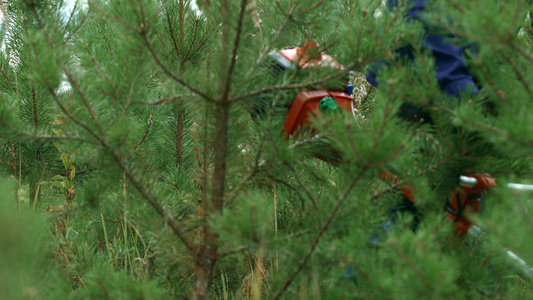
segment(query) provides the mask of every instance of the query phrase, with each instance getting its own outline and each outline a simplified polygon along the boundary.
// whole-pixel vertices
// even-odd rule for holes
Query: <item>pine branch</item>
[[[271,39],[271,41],[276,42],[279,37],[282,33],[284,29],[289,23],[292,19],[293,18],[292,14],[293,14],[298,2],[295,2],[293,6],[291,6],[289,13],[290,14],[285,14],[285,18],[281,25],[279,27],[274,35]],[[258,61],[261,62],[264,57],[266,57],[267,53],[271,50],[269,46],[267,44],[263,49],[262,53],[260,53]],[[247,73],[247,77],[251,76],[252,74],[255,70],[255,68],[251,68]],[[279,1],[274,2],[280,7],[280,10],[283,11],[283,7],[279,6]]]
[[[166,12],[167,21],[169,28],[169,33],[170,33],[174,48],[174,49],[176,53],[176,57],[178,57],[180,55],[180,51],[178,46],[177,41],[175,37],[170,14],[167,7]]]
[[[172,230],[181,241],[186,248],[192,253],[195,253],[198,249],[185,235],[177,221],[174,220],[166,211],[163,207],[154,197],[150,192],[138,179],[134,174],[132,170],[128,168],[125,162],[119,154],[111,147],[106,145],[106,148],[124,172],[127,178],[131,181],[134,186],[163,219],[163,220]]]
[[[307,196],[309,200],[313,203],[314,208],[318,211],[319,209],[318,204],[316,200],[306,187],[306,186],[303,182],[303,181],[299,176],[297,172],[288,161],[284,161],[284,165],[290,169],[293,174],[294,177],[299,186],[304,192]]]
[[[180,94],[182,95],[177,95],[165,98],[159,99],[155,101],[151,102],[134,102],[134,104],[143,105],[157,105],[172,101],[177,100],[189,98],[193,98],[197,96],[198,95],[192,94]]]
[[[79,4],[79,0],[76,0],[73,7],[68,19],[65,25],[65,30],[68,30],[70,23],[73,19]],[[61,9],[63,5],[63,0],[61,0],[58,11],[58,15],[56,17],[57,19],[61,19],[60,18]],[[66,35],[66,32],[65,33]],[[67,39],[68,41],[68,38]]]
[[[99,64],[94,56],[91,56],[91,60],[96,67],[99,72],[105,80],[106,80],[110,87],[112,87],[115,93],[115,95],[112,95],[112,98],[117,99],[117,98],[119,95],[119,93],[117,89],[113,83],[109,78],[105,72],[102,68],[100,64]]]
[[[231,57],[230,63],[225,80],[224,87],[221,94],[219,101],[222,102],[227,102],[230,90],[234,68],[235,66],[239,47],[242,34],[242,29],[245,11],[248,0],[241,0],[240,13],[238,17],[238,21],[236,31],[236,36],[233,45],[233,49]]]
[[[392,29],[395,24],[396,20],[399,18],[400,14],[401,11],[402,13],[402,9],[408,2],[408,0],[402,0],[399,4],[398,2],[398,6],[395,10],[395,13],[389,22],[389,23],[385,29],[384,32],[384,34],[386,34]]]
[[[518,80],[523,86],[525,90],[530,97],[533,96],[533,94],[530,88],[529,84],[524,75],[516,66],[516,65],[512,63],[511,59],[506,55],[502,55],[502,57],[513,70],[514,73]]]
[[[84,23],[87,19],[87,15],[84,15],[82,19],[78,25],[70,32],[68,36],[65,40],[65,44],[67,44],[70,40],[79,30],[83,25]]]
[[[4,23],[8,32],[11,34],[12,32],[11,28],[9,24],[10,23],[10,19],[3,1],[0,1],[0,9],[2,12],[4,19]]]
[[[31,87],[31,92],[32,104],[32,108],[34,127],[36,131],[39,125],[38,112],[37,105],[36,92],[35,87],[32,82]]]
[[[195,44],[198,33],[198,29],[199,21],[198,19],[195,19],[195,25],[193,34],[193,38],[188,49],[188,50],[185,55],[182,59],[182,64],[186,62],[194,45]]]
[[[77,141],[89,144],[96,145],[101,145],[100,143],[90,140],[74,136],[64,135],[46,135],[34,134],[18,130],[14,128],[12,128],[13,132],[24,136],[28,138],[28,139],[49,140],[64,140]],[[4,136],[0,135],[0,138],[8,140],[15,140]]]
[[[268,87],[253,91],[243,94],[232,97],[229,98],[228,102],[234,102],[238,101],[269,92],[278,91],[296,90],[305,89],[311,89],[329,80],[340,78],[346,74],[352,65],[350,65],[344,70],[338,72],[334,74],[323,77],[321,79],[305,83],[301,83],[286,85],[277,85]]]
[[[45,83],[47,86],[49,91],[60,108],[68,117],[71,120],[78,125],[83,128],[99,141],[99,144],[109,152],[135,187],[141,194],[163,219],[166,223],[180,239],[187,249],[192,252],[196,252],[196,248],[194,244],[186,238],[179,225],[165,210],[161,204],[157,201],[145,186],[143,186],[131,170],[126,165],[121,156],[116,152],[114,148],[106,143],[102,130],[102,136],[99,136],[86,125],[71,115],[58,98],[54,90],[45,78]],[[66,74],[74,87],[80,92],[82,99],[87,106],[94,115],[94,111],[88,102],[78,85],[77,82],[67,68],[64,68]],[[98,119],[93,118],[101,129]]]
[[[148,135],[153,124],[153,117],[151,114],[148,119],[148,123],[145,130],[145,133],[139,142],[132,150],[132,152],[135,152],[144,142],[148,136]]]
[[[76,124],[81,127],[86,131],[98,141],[100,145],[105,145],[106,143],[102,137],[97,134],[90,128],[84,123],[80,121],[71,114],[62,103],[56,93],[54,89],[50,83],[47,78],[44,78],[44,82],[47,89],[50,94],[53,98],[55,102],[63,113],[72,121]],[[39,62],[38,53],[36,50],[34,54],[36,58],[37,62]],[[99,127],[101,133],[102,132],[101,127]],[[96,124],[100,125],[97,121]]]
[[[176,167],[181,170],[183,166],[183,157],[184,147],[183,142],[185,126],[185,121],[186,113],[184,108],[178,105],[177,117],[176,123],[175,144],[175,151]]]
[[[90,4],[91,8],[97,11],[105,17],[116,21],[124,26],[129,29],[136,33],[141,33],[138,29],[134,27],[122,19],[114,16],[109,15],[109,14],[101,9],[96,5],[95,5],[93,1],[89,1],[89,6]]]
[[[398,255],[404,262],[404,263],[412,269],[424,285],[429,291],[433,291],[435,289],[434,288],[424,274],[416,264],[400,249],[398,245],[390,240],[386,242]]]
[[[17,90],[16,86],[14,86],[12,82],[4,70],[0,68],[0,71],[9,84],[10,86],[16,94],[18,94],[18,90]]]
[[[140,75],[141,75],[141,71],[142,70],[138,69],[133,80],[130,85],[130,88],[127,99],[126,100],[126,104],[125,104],[122,112],[122,116],[125,116],[129,107],[131,104],[132,99],[134,91],[135,86]]]
[[[184,0],[179,0],[178,4],[179,8],[179,12],[180,28],[180,43],[183,44],[184,42],[184,17],[185,19],[184,7],[185,5]]]
[[[271,298],[274,299],[279,299],[286,290],[288,288],[305,265],[314,252],[321,238],[324,234],[335,217],[338,211],[347,197],[366,171],[367,169],[365,166],[355,177],[346,189],[343,194],[338,200],[335,206],[330,214],[328,218],[322,226],[320,230],[315,237],[312,243],[311,243],[309,251],[307,253],[299,263],[296,268],[291,274],[285,282],[281,289]]]
[[[69,81],[74,88],[78,93],[88,111],[96,126],[99,131],[103,136],[104,132],[104,131],[102,126],[97,117],[96,112],[92,106],[88,98],[83,91],[79,85],[77,80],[76,79],[65,66],[63,69]]]
[[[162,70],[175,81],[179,83],[188,89],[192,92],[198,95],[209,102],[214,103],[215,101],[214,99],[205,93],[194,87],[178,76],[169,69],[168,69],[166,65],[162,63],[155,51],[150,41],[146,31],[140,33],[144,39],[146,45],[147,45],[148,49],[152,56],[152,57]]]

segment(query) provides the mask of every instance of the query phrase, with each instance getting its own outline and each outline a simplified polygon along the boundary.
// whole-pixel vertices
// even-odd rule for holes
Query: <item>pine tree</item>
[[[383,299],[454,298],[528,298],[531,291],[525,275],[514,275],[505,252],[511,250],[533,264],[529,194],[509,191],[504,182],[531,182],[530,87],[533,39],[528,1],[432,1],[424,16],[434,29],[453,34],[448,38],[461,45],[474,44],[478,50],[468,52],[467,62],[483,91],[477,96],[452,99],[441,91],[436,81],[433,57],[421,46],[426,33],[421,24],[405,16],[413,2],[401,0],[396,8],[388,8],[383,1],[296,1],[228,0],[198,1],[198,8],[189,0],[165,1],[76,1],[74,9],[62,0],[33,1],[23,0],[4,3],[0,68],[0,134],[2,177],[11,182],[14,197],[5,197],[22,212],[26,201],[39,217],[28,228],[48,226],[55,251],[46,250],[39,262],[23,269],[50,268],[58,288],[49,290],[50,282],[31,280],[12,295],[46,298],[70,297],[165,298],[172,297],[215,298],[378,298]],[[316,89],[342,89],[349,79],[356,83],[358,115],[335,114],[316,117],[313,132],[303,131],[287,139],[281,128],[296,93]],[[499,186],[491,191],[482,217],[470,216],[487,232],[479,240],[454,236],[454,224],[445,218],[445,206],[461,175],[488,172],[496,178]],[[320,51],[332,55],[345,68],[315,67],[289,70],[273,76],[269,53],[315,40]],[[381,170],[392,172],[413,190],[417,213],[392,216],[387,212],[403,200],[398,187],[379,180]],[[397,117],[402,102],[426,108],[435,122],[433,126],[405,123]],[[371,88],[359,78],[377,60],[388,65],[379,75],[379,88]],[[413,60],[407,60],[394,51],[408,44],[414,49]],[[419,220],[418,230],[412,231],[413,218]],[[50,220],[38,221],[47,213]]]

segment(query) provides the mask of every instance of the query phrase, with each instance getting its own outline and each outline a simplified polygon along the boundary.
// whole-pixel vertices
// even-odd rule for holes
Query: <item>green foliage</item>
[[[13,197],[15,188],[13,181],[3,179],[0,184],[0,192],[6,196],[1,203],[0,223],[4,229],[0,235],[0,262],[2,266],[0,273],[0,291],[6,298],[15,299],[32,299],[39,298],[52,299],[69,293],[68,283],[64,279],[61,271],[55,259],[55,245],[52,238],[48,233],[50,222],[43,213],[31,211],[26,207],[19,213],[13,214],[15,207]]]
[[[532,182],[531,95],[533,30],[527,15],[532,8],[528,1],[470,1],[462,3],[434,0],[422,17],[432,33],[454,33],[446,38],[460,45],[476,44],[479,49],[468,53],[467,62],[483,92],[473,98],[467,93],[458,101],[442,93],[435,77],[435,60],[422,44],[426,34],[422,23],[404,17],[411,6],[404,0],[398,9],[387,8],[383,1],[198,1],[199,11],[191,1],[81,1],[71,10],[64,1],[9,1],[1,30],[0,71],[0,193],[4,195],[0,210],[0,273],[0,289],[7,298],[51,299],[68,298],[166,299],[172,296],[225,299],[257,298],[453,299],[458,298],[493,299],[531,298],[531,286],[508,260],[508,249],[533,265],[531,194],[507,190],[505,182]],[[388,60],[378,77],[380,88],[356,95],[358,112],[311,116],[311,124],[288,138],[281,129],[296,94],[309,90],[343,90],[349,78],[353,81],[375,61]],[[454,224],[447,219],[444,206],[457,186],[458,175],[489,171],[499,183],[485,199],[488,205],[481,216],[468,215],[487,233],[477,239],[454,236]],[[274,69],[271,53],[289,46],[301,46],[310,39],[320,44],[314,51],[327,53],[344,65],[344,69],[321,65],[282,70]],[[387,212],[403,203],[399,189],[381,181],[378,173],[389,170],[413,190],[418,213],[392,216]],[[436,125],[408,124],[397,117],[402,102],[420,106],[430,112]],[[413,49],[413,60],[403,59],[395,50],[409,44]],[[415,217],[420,223],[413,233]]]
[[[102,298],[125,299],[167,299],[165,291],[153,282],[145,282],[133,279],[124,271],[117,271],[109,266],[96,267],[88,273],[84,282],[85,288],[79,290],[72,295],[72,299],[89,298]]]

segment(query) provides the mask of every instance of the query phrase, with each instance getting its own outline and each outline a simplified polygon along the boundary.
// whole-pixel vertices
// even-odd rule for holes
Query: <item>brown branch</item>
[[[111,155],[119,165],[133,185],[164,220],[164,221],[178,237],[189,251],[194,252],[197,250],[195,245],[191,241],[186,238],[179,225],[166,211],[163,207],[154,197],[146,187],[140,182],[131,169],[130,170],[119,153],[117,153],[115,149],[106,143],[105,136],[99,136],[85,124],[80,121],[76,118],[72,116],[68,110],[64,106],[59,99],[53,88],[45,77],[45,84],[56,103],[65,114],[75,123],[84,129],[95,138],[104,149],[108,150]],[[88,100],[75,79],[68,69],[64,68],[65,73],[73,86],[79,93],[84,103],[103,135],[103,131],[96,117],[95,112]],[[35,51],[35,55],[37,56],[37,51]]]
[[[285,282],[281,289],[276,293],[272,299],[279,299],[286,290],[294,280],[299,272],[301,271],[313,253],[317,246],[321,238],[335,217],[337,213],[341,206],[352,190],[362,177],[367,169],[363,168],[352,181],[343,194],[339,199],[336,204],[325,223],[324,223],[316,236],[311,244],[309,251],[307,253],[299,263],[295,270],[291,274]]]
[[[45,26],[42,20],[39,15],[35,5],[32,5],[32,10],[38,22],[39,26],[43,31],[51,48],[54,50],[55,48],[55,44],[52,38],[45,29]]]
[[[233,45],[233,49],[230,64],[227,73],[226,78],[220,99],[223,102],[227,101],[230,90],[231,82],[234,69],[236,62],[238,50],[242,34],[242,28],[247,2],[247,0],[242,0],[241,2],[240,13],[238,18],[238,22],[236,30],[236,36]]]
[[[66,140],[77,141],[95,145],[101,145],[101,144],[94,141],[78,137],[65,135],[44,135],[34,134],[22,131],[19,130],[15,128],[11,128],[12,131],[20,135],[27,136],[25,137],[33,139],[50,140]],[[19,140],[22,138],[13,139],[0,135],[0,138],[8,140]],[[4,126],[8,126],[7,124],[0,122],[0,124],[4,124]]]
[[[179,9],[180,27],[180,41],[183,45],[184,41],[184,16],[185,18],[184,9],[184,0],[179,0]]]
[[[162,63],[162,62],[157,55],[150,41],[146,31],[141,33],[144,39],[150,53],[151,53],[152,57],[162,70],[175,81],[187,88],[192,92],[198,95],[209,102],[215,103],[214,99],[205,93],[194,87],[178,76],[169,69],[168,69],[166,65]]]
[[[361,106],[364,106],[365,105],[367,101],[374,89],[374,86],[372,85],[371,84],[368,92],[366,96],[365,96],[360,103]]]
[[[79,4],[79,0],[76,0],[74,7],[73,7],[66,24],[65,25],[65,29],[67,29],[69,27],[70,23],[72,20],[75,14],[77,8]],[[59,7],[58,12],[57,18],[59,19],[60,17],[61,9],[62,3],[63,5],[63,0],[62,0]]]
[[[307,8],[296,14],[294,15],[299,16],[300,16],[304,15],[317,8],[326,2],[326,0],[322,0],[318,2],[314,4],[313,4]]]
[[[6,28],[9,33],[12,33],[11,29],[9,25],[10,21],[9,16],[7,12],[7,10],[3,2],[4,1],[0,1],[0,9],[2,12],[4,16],[4,21]]]
[[[99,13],[105,17],[108,18],[112,19],[118,22],[127,28],[131,30],[136,33],[139,33],[139,30],[138,30],[134,27],[126,22],[122,19],[114,16],[109,15],[107,12],[101,9],[96,5],[95,5],[93,1],[89,1],[89,5]]]
[[[197,18],[195,21],[194,33],[193,34],[193,39],[186,54],[185,55],[182,59],[182,64],[185,63],[188,58],[191,51],[196,40],[198,33],[198,29],[199,21]]]
[[[395,22],[399,17],[400,13],[405,5],[407,1],[408,0],[404,0],[400,2],[395,10],[395,13],[393,17],[391,19],[384,32],[385,34],[389,32],[389,31],[393,26]]]
[[[512,63],[510,58],[508,56],[504,55],[502,55],[502,57],[512,68],[515,74],[515,75],[519,81],[521,83],[528,94],[529,96],[533,96],[532,92],[529,86],[529,84],[525,77],[515,65],[515,64]]]
[[[82,90],[77,81],[72,74],[68,69],[69,68],[64,67],[64,71],[67,76],[67,77],[72,85],[78,93],[84,104],[89,112],[89,113],[94,121],[100,133],[103,134],[104,131],[99,121],[98,120],[96,113],[89,100],[85,94]]]
[[[393,242],[389,240],[387,243],[398,255],[404,262],[407,266],[408,266],[414,271],[417,276],[426,287],[429,291],[434,289],[422,271],[416,265],[398,246],[398,245]]]
[[[97,68],[99,72],[104,78],[110,86],[114,89],[115,93],[113,96],[114,99],[117,99],[119,92],[113,83],[110,79],[106,74],[102,68],[100,64],[99,64],[94,56],[90,56],[92,57],[90,58],[93,63]]]
[[[4,71],[4,70],[0,68],[0,71],[6,79],[13,90],[15,92],[18,94],[18,89],[17,91],[16,86],[14,86],[10,79]]]
[[[133,98],[134,88],[139,75],[139,73],[138,71],[130,85],[130,89],[127,97],[126,102],[122,111],[122,116],[125,116],[131,104],[132,96]]]
[[[177,114],[176,126],[175,145],[175,151],[176,167],[181,170],[183,162],[183,156],[184,148],[183,141],[185,126],[185,121],[186,113],[184,108],[178,105]]]
[[[228,101],[231,102],[235,102],[268,92],[278,91],[295,90],[310,88],[320,84],[326,81],[344,76],[349,68],[348,68],[335,74],[323,77],[319,80],[303,83],[287,85],[277,85],[264,88],[257,90],[244,94],[239,95],[234,97],[230,97]]]
[[[197,54],[203,47],[211,37],[216,30],[216,27],[212,29],[202,41],[200,41],[200,42],[196,48],[193,54],[192,54],[193,56]],[[191,46],[192,48],[192,43]]]
[[[101,145],[105,145],[104,139],[98,135],[90,128],[84,123],[73,117],[70,112],[66,109],[59,99],[55,91],[54,86],[53,88],[47,78],[44,78],[45,85],[52,96],[54,100],[59,107],[62,112],[71,120],[76,124],[81,127],[85,130],[97,140]],[[39,57],[38,56],[38,52],[34,44],[34,55],[39,66],[41,66]],[[102,133],[102,130],[98,122],[96,122],[97,126]],[[66,72],[67,76],[71,75],[65,67],[64,69]],[[81,92],[83,101],[87,100]],[[73,85],[79,88],[74,80]],[[92,107],[89,104],[88,108],[90,112]]]
[[[305,198],[297,188],[293,186],[285,180],[282,180],[275,177],[273,175],[267,174],[266,177],[274,181],[275,182],[287,187],[288,188],[294,192],[295,192],[301,203],[302,210],[303,209],[305,208],[305,201],[304,203]]]
[[[147,137],[153,124],[153,117],[151,114],[148,119],[148,123],[146,129],[145,128],[145,133],[141,140],[139,142],[132,150],[133,153],[139,147],[143,144]]]
[[[35,87],[32,82],[31,89],[32,103],[32,107],[33,111],[32,112],[33,114],[34,128],[37,129],[39,124],[38,114],[37,105],[36,92]]]
[[[138,179],[134,174],[131,169],[129,169],[124,161],[118,153],[114,149],[107,145],[103,146],[107,148],[112,156],[119,165],[126,175],[126,176],[134,186],[163,219],[163,220],[172,230],[178,237],[184,245],[188,250],[194,253],[198,249],[185,235],[181,229],[179,224],[169,215],[163,207],[154,197],[150,192]]]
[[[319,209],[318,204],[313,196],[302,182],[303,181],[298,175],[297,171],[293,168],[291,164],[286,161],[283,164],[291,170],[296,181],[300,187],[304,192],[312,203],[313,203],[313,205],[318,212]]]
[[[185,98],[193,98],[197,96],[198,95],[192,94],[181,94],[183,95],[178,95],[165,98],[159,99],[155,101],[147,102],[134,102],[134,104],[145,105],[157,105],[171,101],[177,100]]]
[[[79,30],[86,20],[87,19],[87,15],[84,15],[84,16],[78,25],[75,29],[71,31],[67,38],[66,37],[65,43],[68,43],[70,40],[74,35]]]
[[[497,87],[493,79],[488,73],[486,69],[479,63],[478,64],[478,69],[483,75],[487,82],[487,83],[494,93],[498,98],[502,104],[506,104],[507,101],[504,98],[501,92]]]
[[[177,58],[180,54],[180,51],[175,37],[170,14],[167,7],[166,12],[167,21],[169,28],[169,30],[173,44],[176,54]]]

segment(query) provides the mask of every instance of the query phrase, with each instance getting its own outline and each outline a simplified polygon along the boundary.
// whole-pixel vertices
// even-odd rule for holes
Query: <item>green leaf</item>
[[[71,170],[69,179],[71,180],[75,177],[76,169],[74,165],[71,165],[70,168]]]
[[[52,177],[51,180],[52,181],[61,181],[63,180],[63,176],[61,175],[56,175]]]
[[[68,170],[69,163],[68,162],[68,158],[66,154],[62,152],[61,157],[62,162],[65,169],[66,170]]]

